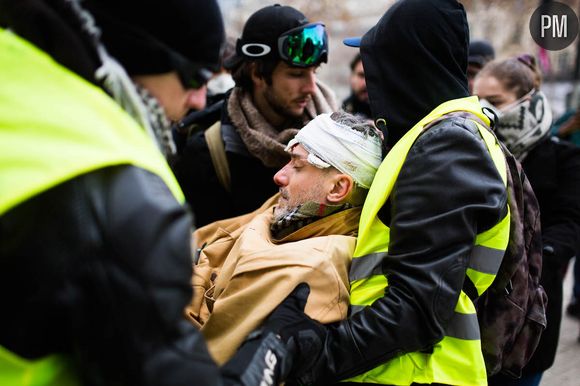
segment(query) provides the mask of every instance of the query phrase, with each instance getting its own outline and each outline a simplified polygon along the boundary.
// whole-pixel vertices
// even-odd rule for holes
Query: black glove
[[[263,385],[273,386],[277,385],[283,381],[287,375],[292,365],[292,356],[283,343],[274,333],[258,331],[251,334],[238,351],[221,369],[225,385],[242,385],[246,386]]]
[[[239,382],[243,385],[251,386],[256,385],[279,385],[288,375],[292,366],[295,353],[293,344],[287,345],[281,339],[281,332],[292,326],[297,319],[296,314],[307,318],[303,312],[310,289],[307,285],[303,283],[296,287],[293,291],[272,313],[261,328],[251,333],[233,358],[222,367],[222,372],[228,384],[235,384]]]
[[[263,329],[277,333],[286,344],[287,349],[294,354],[294,362],[286,385],[301,384],[307,385],[314,383],[317,379],[324,376],[323,372],[325,359],[323,355],[324,344],[327,337],[327,331],[324,325],[312,319],[303,312],[310,290],[309,286],[305,283],[301,283],[294,290],[272,313],[265,323]]]

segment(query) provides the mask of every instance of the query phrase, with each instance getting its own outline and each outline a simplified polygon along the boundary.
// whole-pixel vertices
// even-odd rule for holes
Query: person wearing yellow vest
[[[158,123],[163,120],[179,119],[205,95],[206,72],[217,63],[223,38],[223,23],[217,2],[208,0],[125,1],[99,0],[61,0],[0,0],[0,308],[0,384],[22,386],[61,385],[255,385],[265,379],[278,381],[289,355],[273,332],[267,331],[246,345],[221,369],[212,361],[200,334],[183,319],[183,310],[191,298],[191,218],[183,204],[183,195],[165,160]]]
[[[349,274],[351,310],[348,320],[324,326],[299,313],[295,317],[294,326],[282,330],[282,338],[297,348],[299,361],[294,364],[292,382],[299,384],[330,384],[342,380],[341,384],[413,385],[420,384],[487,386],[486,370],[481,348],[480,333],[474,305],[462,289],[468,277],[480,295],[491,284],[498,270],[508,242],[510,217],[507,202],[505,158],[494,135],[485,127],[492,123],[483,113],[477,98],[469,96],[466,74],[469,34],[465,11],[456,0],[402,0],[395,3],[362,38],[344,39],[347,45],[360,46],[373,117],[376,125],[384,131],[389,150],[373,181],[362,211],[357,244]]]

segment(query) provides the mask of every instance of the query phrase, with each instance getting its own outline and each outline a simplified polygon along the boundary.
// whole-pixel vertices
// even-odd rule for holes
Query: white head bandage
[[[296,136],[287,144],[286,151],[290,151],[295,144],[300,144],[310,153],[307,159],[309,163],[319,168],[335,167],[339,171],[352,177],[357,184],[368,189],[382,160],[381,141],[377,136],[366,134],[339,123],[331,119],[329,114],[320,114],[300,130]]]

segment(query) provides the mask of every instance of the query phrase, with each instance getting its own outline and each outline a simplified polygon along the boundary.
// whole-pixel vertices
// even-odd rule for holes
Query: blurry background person
[[[349,288],[348,273],[354,249],[362,205],[381,159],[381,142],[378,131],[370,124],[344,112],[336,112],[331,114],[320,114],[301,130],[286,148],[292,159],[273,178],[281,192],[252,214],[219,221],[198,229],[194,235],[197,246],[202,248],[199,262],[195,265],[193,281],[195,296],[187,311],[191,321],[200,323],[210,351],[219,364],[231,357],[249,333],[261,325],[268,314],[300,283],[307,282],[311,290],[305,311],[314,318],[327,324],[347,317],[349,301]]]
[[[235,82],[232,77],[230,70],[225,67],[225,63],[229,61],[235,54],[235,39],[231,37],[227,37],[224,44],[220,58],[220,66],[218,71],[214,73],[211,79],[208,80],[207,85],[207,101],[206,106],[210,106],[224,98],[227,92],[235,86]]]
[[[350,64],[351,73],[350,74],[350,84],[351,92],[348,98],[343,101],[342,108],[347,112],[361,117],[365,119],[372,119],[371,114],[368,94],[362,61],[359,52],[353,59]]]
[[[328,45],[325,26],[320,23],[310,23],[303,13],[289,6],[271,5],[258,10],[247,20],[242,33],[236,44],[236,54],[226,66],[231,69],[236,86],[219,105],[210,106],[203,114],[196,114],[196,119],[180,129],[178,136],[188,136],[190,132],[195,132],[185,141],[185,145],[173,169],[177,178],[194,213],[196,227],[221,219],[232,217],[253,211],[276,192],[277,188],[271,178],[290,158],[284,151],[285,146],[301,127],[319,114],[337,110],[333,92],[317,81],[316,72],[319,66],[327,61]]]
[[[563,280],[569,260],[579,254],[580,226],[580,149],[571,144],[550,136],[552,116],[549,104],[545,96],[540,90],[539,72],[534,58],[529,55],[489,63],[479,72],[474,82],[474,93],[480,97],[482,105],[491,107],[500,117],[494,128],[497,135],[522,164],[540,205],[542,237],[544,245],[541,283],[548,294],[547,317],[547,327],[541,337],[539,345],[519,380],[511,380],[499,377],[490,380],[490,385],[538,385],[543,372],[553,365],[558,342],[562,312]]]
[[[161,385],[261,383],[248,375],[269,372],[277,381],[279,367],[288,357],[273,334],[265,334],[252,347],[273,353],[276,364],[253,360],[254,352],[244,352],[223,371],[211,360],[201,334],[183,319],[183,310],[191,298],[191,219],[183,205],[183,195],[149,130],[162,120],[179,120],[188,109],[205,100],[204,76],[217,63],[224,27],[216,1],[202,0],[133,1],[91,0],[80,1],[0,0],[0,226],[0,385]]]
[[[491,43],[485,40],[472,40],[469,45],[468,58],[467,75],[469,92],[473,94],[473,82],[476,75],[483,67],[487,63],[495,58],[495,51]]]

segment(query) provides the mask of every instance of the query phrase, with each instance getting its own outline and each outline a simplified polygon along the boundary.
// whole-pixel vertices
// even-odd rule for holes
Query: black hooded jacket
[[[361,44],[361,52],[373,119],[385,119],[387,130],[387,142],[390,148],[416,123],[441,103],[454,99],[469,96],[466,75],[469,32],[463,8],[457,1],[420,1],[409,0],[396,2],[376,25],[364,35]]]
[[[384,296],[362,311],[327,329],[325,347],[318,363],[303,374],[305,379],[315,379],[327,383],[363,373],[401,354],[418,351],[431,352],[433,345],[442,339],[462,289],[469,257],[477,234],[489,229],[499,222],[507,212],[507,194],[501,178],[473,121],[448,116],[427,130],[415,142],[408,153],[389,198],[379,213],[380,220],[390,227],[389,249],[381,267],[389,282]],[[466,75],[468,28],[464,8],[456,0],[403,0],[396,3],[362,39],[361,50],[373,118],[385,120],[389,147],[393,145],[421,119],[443,102],[468,96]]]

